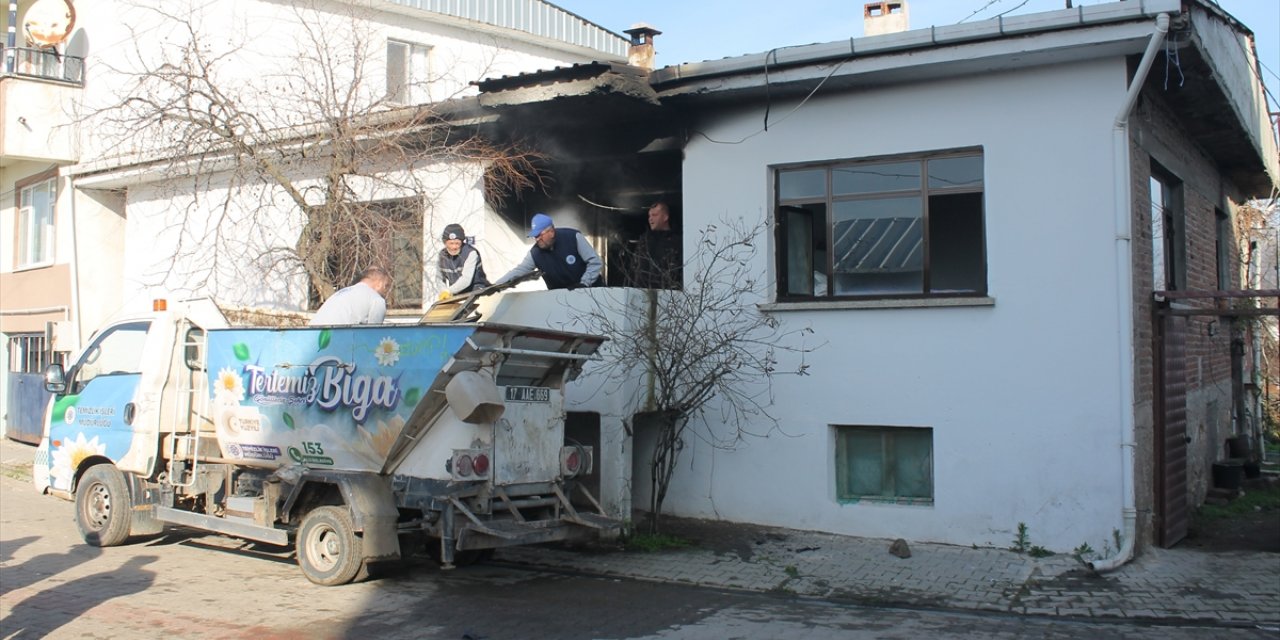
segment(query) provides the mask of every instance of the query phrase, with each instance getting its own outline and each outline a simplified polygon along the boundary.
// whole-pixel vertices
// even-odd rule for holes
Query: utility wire
[[[974,11],[964,18],[957,22],[957,24],[963,23],[974,16],[990,7],[995,4],[1002,0],[989,0],[985,5]]]

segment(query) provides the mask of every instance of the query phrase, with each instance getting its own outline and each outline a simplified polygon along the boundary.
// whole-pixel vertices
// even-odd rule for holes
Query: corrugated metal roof
[[[490,25],[519,31],[569,44],[599,51],[615,56],[626,57],[631,43],[627,37],[608,30],[564,9],[543,0],[384,0],[390,3]]]

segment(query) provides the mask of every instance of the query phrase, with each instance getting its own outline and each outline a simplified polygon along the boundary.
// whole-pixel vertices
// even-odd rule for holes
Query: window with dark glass
[[[831,297],[887,297],[986,294],[986,275],[983,204],[983,158],[979,151],[968,151],[776,168],[778,253],[777,260],[779,299],[807,299]]]
[[[1149,183],[1149,192],[1151,207],[1150,219],[1151,225],[1153,289],[1159,291],[1186,289],[1186,261],[1185,222],[1181,181],[1153,161]]]

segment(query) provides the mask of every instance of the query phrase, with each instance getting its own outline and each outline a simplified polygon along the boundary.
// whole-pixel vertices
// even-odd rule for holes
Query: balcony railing
[[[0,47],[3,54],[3,75],[38,78],[70,83],[83,86],[84,81],[84,58],[66,55],[50,49],[40,49],[17,47]]]

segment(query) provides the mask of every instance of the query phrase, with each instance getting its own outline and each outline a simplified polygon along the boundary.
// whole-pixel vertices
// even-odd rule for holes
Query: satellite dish
[[[37,0],[26,12],[24,24],[27,42],[33,47],[53,47],[65,41],[72,33],[75,23],[75,10],[70,0]]]

